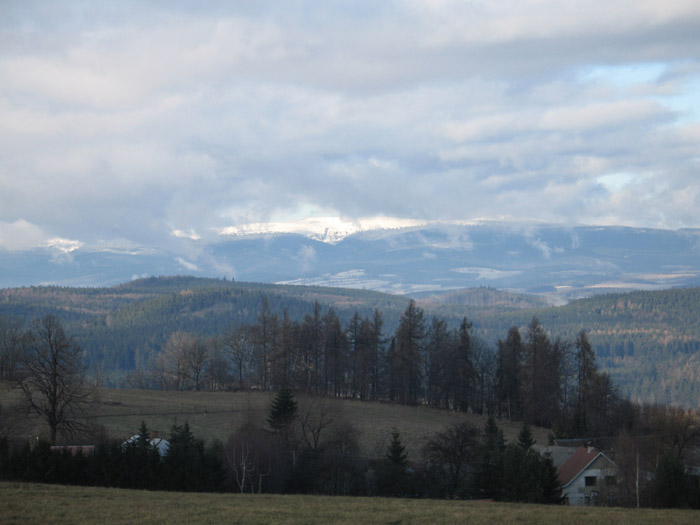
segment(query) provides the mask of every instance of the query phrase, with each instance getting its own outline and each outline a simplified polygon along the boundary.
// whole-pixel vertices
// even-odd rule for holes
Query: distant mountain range
[[[423,292],[439,293],[458,289],[484,286],[516,292],[540,295],[554,304],[562,304],[572,299],[609,291],[650,290],[700,285],[700,229],[667,230],[620,227],[568,226],[488,222],[466,223],[400,221],[370,221],[351,223],[329,219],[280,224],[251,225],[222,229],[214,240],[181,233],[184,250],[93,248],[86,246],[47,246],[25,251],[0,251],[0,287],[52,284],[67,286],[105,286],[153,275],[193,275],[199,277],[226,277],[241,281],[361,288],[392,293],[417,295]]]

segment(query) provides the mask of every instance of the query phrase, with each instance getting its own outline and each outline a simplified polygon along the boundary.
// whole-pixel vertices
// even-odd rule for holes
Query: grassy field
[[[217,523],[284,524],[357,524],[461,523],[538,524],[546,523],[589,524],[594,523],[619,524],[671,523],[675,524],[698,523],[700,515],[699,511],[607,508],[586,508],[446,500],[411,500],[403,499],[260,495],[172,493],[14,483],[0,483],[0,520],[4,525],[19,524],[68,523],[77,525],[98,523],[119,524],[135,523],[202,524]]]
[[[136,433],[142,421],[146,422],[149,428],[167,436],[173,423],[182,424],[187,421],[196,437],[209,441],[216,439],[225,442],[235,430],[249,420],[264,425],[268,406],[274,394],[269,392],[186,392],[142,390],[100,389],[98,402],[90,411],[90,419],[104,426],[110,437],[124,439]],[[451,423],[469,421],[482,429],[486,419],[481,416],[424,407],[408,407],[394,404],[345,400],[311,398],[299,395],[297,399],[301,410],[310,405],[327,404],[326,410],[337,420],[345,419],[358,429],[361,448],[366,456],[380,456],[390,439],[393,427],[399,431],[411,457],[417,457],[422,446],[429,437]],[[16,418],[11,433],[21,437],[46,434],[46,430],[37,418]],[[5,413],[11,415],[13,406],[20,401],[19,391],[5,389],[2,394]],[[520,425],[499,420],[507,439],[516,438]],[[533,432],[539,445],[547,445],[547,430],[535,428]]]

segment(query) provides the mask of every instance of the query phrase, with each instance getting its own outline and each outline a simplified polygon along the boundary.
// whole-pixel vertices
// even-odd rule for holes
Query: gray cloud
[[[214,238],[216,229],[238,223],[295,218],[308,209],[352,218],[379,215],[427,219],[496,218],[660,227],[698,227],[700,115],[700,6],[695,2],[514,2],[482,3],[443,0],[428,2],[206,2],[104,3],[2,2],[0,19],[0,246],[18,248],[60,237],[92,244],[114,243],[176,247],[189,262],[202,250],[189,237]]]

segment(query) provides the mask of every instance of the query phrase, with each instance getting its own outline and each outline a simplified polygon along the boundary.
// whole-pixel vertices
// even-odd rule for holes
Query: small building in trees
[[[167,453],[170,447],[170,443],[167,439],[160,437],[160,433],[156,431],[152,431],[148,438],[148,443],[150,447],[154,449],[158,452],[161,457],[164,457]],[[122,445],[124,447],[128,446],[128,445],[137,443],[141,437],[140,434],[135,434],[125,441]]]
[[[618,470],[617,465],[607,456],[603,452],[592,447],[579,447],[558,469],[558,475],[562,488],[562,495],[566,504],[574,506],[581,506],[605,504],[611,503],[616,494],[618,482],[617,478]]]

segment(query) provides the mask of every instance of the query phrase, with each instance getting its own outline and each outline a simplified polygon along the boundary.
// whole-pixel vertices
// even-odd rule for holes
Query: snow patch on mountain
[[[315,240],[331,244],[335,244],[347,237],[357,233],[384,230],[392,230],[449,224],[456,225],[473,225],[479,223],[475,221],[431,221],[378,216],[374,217],[355,219],[348,219],[340,217],[312,217],[289,222],[252,223],[226,227],[216,230],[221,235],[241,236],[252,235],[264,235],[285,233],[302,235]]]
[[[77,240],[66,239],[62,238],[54,238],[49,240],[44,245],[49,248],[53,248],[61,252],[65,253],[69,253],[74,251],[80,248],[84,244]]]

